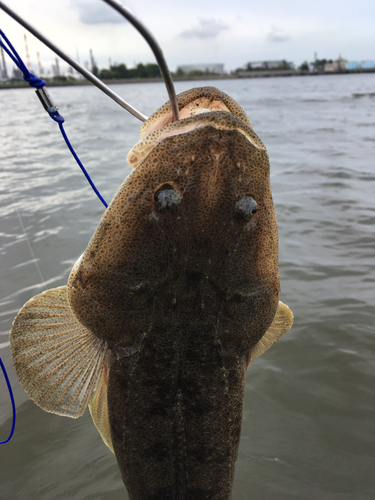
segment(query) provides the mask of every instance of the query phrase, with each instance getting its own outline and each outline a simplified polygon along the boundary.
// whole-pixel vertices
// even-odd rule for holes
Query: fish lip
[[[187,113],[188,115],[195,115],[197,110],[203,107],[213,111],[219,109],[226,110],[238,117],[251,127],[251,123],[245,112],[239,104],[234,99],[224,92],[211,85],[206,87],[200,87],[192,88],[177,95],[177,100],[179,109],[180,117]],[[171,101],[168,101],[151,115],[140,128],[140,140],[142,140],[150,133],[173,121]]]
[[[230,116],[234,119],[238,120],[237,125],[228,127],[230,129],[236,128],[251,140],[249,142],[261,150],[265,150],[264,145],[254,132],[251,122],[242,107],[231,97],[224,92],[214,87],[209,86],[193,88],[177,95],[177,100],[181,119],[172,123],[172,108],[169,100],[150,116],[139,129],[140,141],[130,151],[127,157],[127,161],[132,168],[136,168],[148,154],[156,143],[155,138],[160,137],[161,134],[178,135],[183,133],[182,127],[196,128],[210,124],[208,123],[203,124],[201,120],[214,115],[214,121],[222,119],[223,115],[218,113],[226,112],[227,117]],[[247,128],[252,131],[248,134],[243,127]],[[138,154],[142,151],[141,155]]]
[[[242,119],[232,112],[224,110],[218,110],[214,111],[208,110],[202,110],[196,114],[181,119],[176,122],[172,122],[162,126],[144,137],[144,138],[141,142],[148,139],[155,135],[160,135],[162,131],[166,130],[183,128],[187,124],[192,124],[206,121],[209,122],[227,122],[227,127],[236,128],[246,131],[247,133],[252,132],[252,135],[256,136],[260,144],[257,148],[261,151],[265,150],[265,146],[256,135],[251,126],[245,123]],[[227,128],[223,126],[223,131]],[[177,135],[181,135],[184,133],[176,134]]]
[[[251,126],[247,124],[235,114],[229,111],[221,110],[213,111],[202,112],[182,119],[176,122],[169,123],[153,131],[131,149],[127,156],[128,163],[134,168],[140,164],[157,145],[161,141],[175,135],[184,135],[196,130],[198,128],[212,127],[219,130],[228,131],[237,131],[243,134],[251,145],[260,152],[266,152],[265,146],[256,134]]]

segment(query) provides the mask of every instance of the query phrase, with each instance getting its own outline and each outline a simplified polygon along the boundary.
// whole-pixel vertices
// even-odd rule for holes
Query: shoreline
[[[192,76],[172,77],[174,82],[187,81],[218,80],[257,78],[291,77],[296,76],[316,76],[339,75],[366,73],[375,73],[375,69],[369,69],[367,70],[346,70],[330,72],[315,72],[282,70],[272,71],[243,71],[233,75]],[[121,79],[101,80],[107,85],[138,83],[148,83],[163,82],[163,78],[133,78],[129,79]],[[83,78],[82,80],[66,81],[47,81],[46,84],[50,87],[73,86],[79,86],[94,85],[89,81]],[[0,90],[8,89],[23,88],[29,87],[28,83],[24,81],[19,81],[6,84],[0,82]]]

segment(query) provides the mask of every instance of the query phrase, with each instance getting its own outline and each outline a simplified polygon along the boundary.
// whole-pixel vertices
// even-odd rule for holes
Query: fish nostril
[[[258,207],[256,201],[251,195],[247,195],[242,198],[236,203],[235,208],[236,218],[247,223],[254,217],[257,212]]]
[[[183,198],[182,194],[171,184],[164,184],[158,188],[154,195],[155,209],[158,213],[170,213],[174,211],[178,207],[181,202]]]

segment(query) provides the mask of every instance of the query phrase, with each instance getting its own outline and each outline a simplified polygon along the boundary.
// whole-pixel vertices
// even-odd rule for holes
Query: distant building
[[[375,69],[375,61],[373,60],[367,60],[365,61],[361,61],[360,66],[363,69]]]
[[[179,66],[179,67],[184,74],[188,74],[192,71],[197,71],[215,73],[222,75],[225,73],[224,68],[224,64],[194,64],[192,65],[185,65]]]
[[[345,69],[346,65],[348,62],[349,61],[341,57],[341,54],[335,62],[338,66],[338,69],[341,70]]]
[[[2,66],[4,67],[1,67],[1,62],[0,65],[0,79],[3,80],[7,80],[8,78],[7,68],[5,60],[4,52],[2,46],[1,47],[1,52]],[[0,38],[1,40],[1,36]]]
[[[331,72],[335,72],[339,71],[339,66],[337,62],[333,62],[335,63],[326,63],[324,66],[324,72],[328,73]]]
[[[348,64],[348,61],[340,56],[336,59],[336,61],[324,64],[324,72],[337,72],[346,69],[346,65]]]
[[[345,67],[346,70],[353,71],[364,69],[375,69],[375,61],[373,60],[365,60],[361,61],[351,61],[346,64]]]
[[[72,79],[75,78],[74,71],[73,67],[72,66],[68,66],[67,70],[64,74],[64,76],[68,78],[68,79]]]
[[[351,61],[347,63],[345,67],[346,70],[358,70],[360,66],[358,61]]]
[[[266,61],[254,61],[247,63],[247,69],[250,70],[263,69],[274,70],[282,68],[284,69],[284,66],[288,66],[288,68],[293,69],[294,67],[294,63],[292,62],[288,62],[284,60],[270,60]]]
[[[23,74],[21,70],[17,68],[13,68],[13,79],[20,80],[24,79],[23,78]]]
[[[59,76],[60,76],[60,70],[59,61],[57,57],[55,59],[55,64],[52,64],[52,77]]]
[[[0,62],[0,80],[3,81],[1,80],[5,80],[7,79],[5,71],[2,69],[1,64]]]

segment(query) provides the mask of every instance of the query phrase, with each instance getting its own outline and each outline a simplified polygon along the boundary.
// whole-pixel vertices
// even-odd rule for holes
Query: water
[[[375,74],[221,81],[218,86],[237,100],[246,110],[255,129],[268,148],[271,160],[271,181],[280,234],[281,299],[295,312],[295,326],[278,344],[251,365],[247,377],[245,411],[233,496],[233,500],[260,500],[373,499],[375,495],[374,379],[375,373],[374,311],[375,137],[375,97],[356,97],[352,94],[374,92]],[[81,499],[114,500],[127,498],[114,457],[102,442],[88,414],[77,421],[45,413],[31,402],[20,386],[13,370],[7,335],[17,310],[32,296],[45,289],[65,284],[73,262],[83,251],[104,211],[66,148],[55,123],[44,112],[31,89],[1,91],[0,138],[1,150],[0,243],[1,251],[0,354],[8,370],[16,398],[18,412],[16,432],[11,442],[0,447],[0,498],[22,500]],[[108,202],[130,170],[124,159],[136,140],[140,123],[94,87],[51,88],[52,95],[66,121],[66,130],[80,157]],[[150,114],[167,99],[163,84],[117,85],[114,90],[146,114]],[[0,377],[0,439],[5,439],[11,426],[11,408],[4,381]],[[188,82],[177,83],[177,92],[191,87]]]

